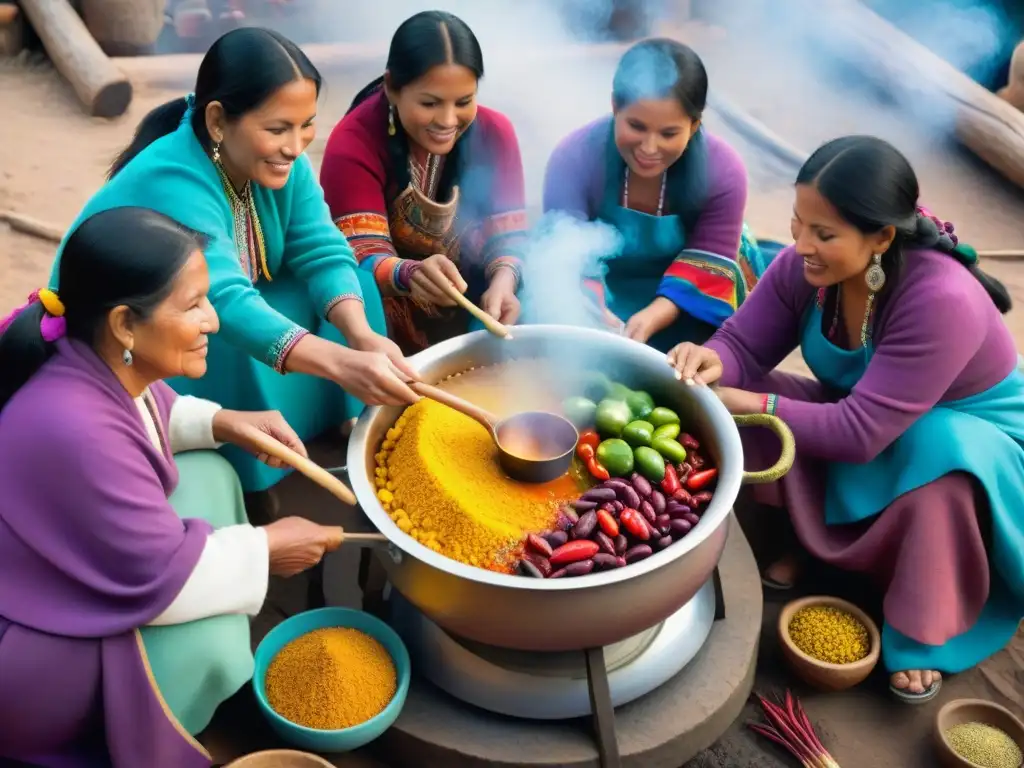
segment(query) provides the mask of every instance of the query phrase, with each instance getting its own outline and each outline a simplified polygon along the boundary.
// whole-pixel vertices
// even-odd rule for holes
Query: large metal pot
[[[657,624],[682,607],[710,577],[719,560],[727,536],[731,510],[742,483],[773,480],[789,467],[744,475],[741,443],[735,422],[711,390],[703,386],[687,386],[677,381],[664,355],[651,348],[607,332],[561,325],[517,326],[514,340],[501,340],[483,331],[460,336],[429,348],[410,359],[428,382],[436,382],[474,367],[525,357],[550,359],[554,365],[586,365],[630,386],[650,392],[659,403],[674,408],[703,442],[719,469],[716,494],[700,523],[688,536],[644,561],[619,569],[572,579],[542,580],[503,574],[473,567],[438,554],[399,530],[377,500],[374,485],[374,455],[388,428],[396,421],[402,409],[391,407],[369,407],[361,416],[351,436],[348,452],[348,469],[353,490],[368,519],[393,543],[381,556],[392,586],[430,619],[454,635],[493,646],[532,651],[561,651],[603,646],[623,640]],[[792,462],[791,433],[773,417],[755,417],[789,436],[787,454],[780,463]]]

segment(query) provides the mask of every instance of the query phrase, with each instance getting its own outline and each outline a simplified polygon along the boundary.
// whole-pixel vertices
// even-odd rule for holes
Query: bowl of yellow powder
[[[876,666],[880,656],[881,640],[877,626],[865,612],[853,604],[835,597],[823,596],[811,596],[792,601],[781,610],[778,623],[780,645],[788,665],[797,676],[814,687],[824,691],[840,691],[861,683]]]
[[[388,625],[370,614],[353,609],[328,607],[299,614],[289,618],[270,631],[256,649],[253,685],[258,704],[274,731],[290,745],[316,752],[347,752],[361,747],[377,738],[396,721],[405,702],[410,682],[410,658],[404,643]]]

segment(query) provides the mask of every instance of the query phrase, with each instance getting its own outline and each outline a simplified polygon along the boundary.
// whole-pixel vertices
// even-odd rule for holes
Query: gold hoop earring
[[[865,273],[865,281],[869,290],[873,293],[876,293],[882,289],[886,282],[886,276],[881,264],[882,254],[874,254],[872,257],[872,263]]]
[[[396,127],[394,117],[394,109],[393,105],[389,105],[388,110],[388,127],[387,131],[389,136],[396,136]]]
[[[212,155],[212,159],[215,164],[219,164],[221,159],[220,146],[221,148],[221,142],[216,142],[213,147]]]

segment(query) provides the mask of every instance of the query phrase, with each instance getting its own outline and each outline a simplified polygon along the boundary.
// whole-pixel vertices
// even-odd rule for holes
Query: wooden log
[[[929,106],[950,116],[955,135],[962,143],[998,172],[1024,188],[1024,114],[978,84],[969,77],[885,20],[858,0],[797,0],[786,5],[790,13],[802,13],[804,18],[822,20],[815,28],[815,34],[827,27],[825,38],[829,54],[858,69],[877,86],[905,103],[913,101]]]
[[[127,77],[112,63],[89,33],[82,20],[66,0],[21,0],[21,5],[29,21],[42,41],[49,56],[57,69],[68,81],[90,115],[107,118],[121,116],[127,109],[132,99],[132,87]]]
[[[63,231],[58,227],[11,210],[0,210],[0,222],[6,223],[15,231],[57,244],[63,240]]]

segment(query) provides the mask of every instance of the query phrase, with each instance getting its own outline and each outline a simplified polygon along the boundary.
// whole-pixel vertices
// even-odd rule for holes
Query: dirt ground
[[[955,222],[963,238],[982,250],[1020,248],[1024,243],[1024,196],[955,146],[846,84],[826,78],[792,46],[744,35],[686,28],[678,32],[705,56],[714,89],[741,106],[795,146],[808,151],[827,138],[845,133],[874,133],[892,139],[911,157],[921,178],[927,204]],[[117,121],[85,118],[68,86],[45,64],[29,57],[0,64],[0,206],[65,228],[101,181],[106,167],[148,109],[181,93],[137,82],[131,112]],[[546,77],[523,83],[516,58],[492,61],[481,99],[509,114],[519,129],[532,204],[536,204],[544,159],[561,136],[606,108],[607,85],[583,94],[573,73],[587,70],[596,82],[609,83],[610,65],[598,57],[547,71]],[[882,676],[844,695],[807,695],[807,706],[837,758],[845,765],[869,768],[924,768],[933,764],[926,746],[935,706],[914,710],[889,703]],[[713,111],[706,119],[710,128],[727,136],[744,155],[751,172],[749,218],[755,231],[765,236],[787,231],[794,170],[767,158],[733,132]],[[13,232],[0,223],[0,312],[5,312],[47,281],[54,245]],[[980,669],[947,682],[942,699],[971,693],[1006,703],[1024,716],[1024,637]],[[754,740],[738,722],[718,744],[687,765],[691,768],[775,768],[789,764]],[[320,116],[320,138],[309,152],[318,163],[324,137],[344,110],[352,94],[379,71],[379,65],[360,63],[329,73]],[[761,689],[792,684],[782,669],[772,629],[778,606],[768,603],[757,685]],[[264,629],[303,603],[303,582],[276,583],[259,625]],[[322,497],[313,497],[296,477],[284,486],[284,502],[288,509],[310,509],[315,516],[329,515]],[[1024,300],[1024,268],[1013,263],[991,261],[984,266],[1010,287],[1018,304]],[[223,733],[239,721],[225,714],[216,741],[221,760],[236,754],[241,742]],[[355,560],[348,555],[330,563],[332,578],[353,583]],[[1006,318],[1018,341],[1024,340],[1024,313],[1018,308]],[[338,765],[372,766],[372,760],[353,757]],[[250,713],[251,702],[232,702],[230,709]],[[792,65],[780,80],[779,61]],[[758,66],[770,56],[775,67]],[[247,730],[263,729],[250,719]],[[255,746],[251,732],[245,745]]]

